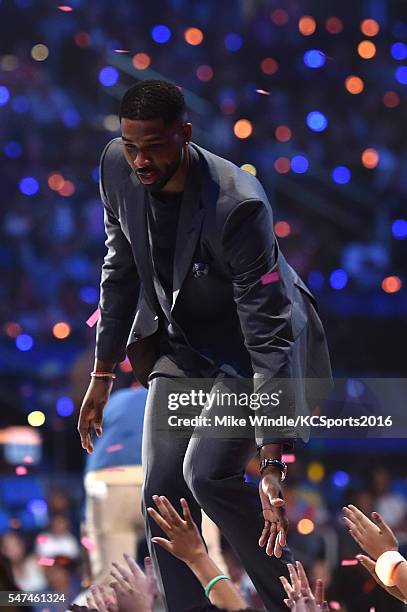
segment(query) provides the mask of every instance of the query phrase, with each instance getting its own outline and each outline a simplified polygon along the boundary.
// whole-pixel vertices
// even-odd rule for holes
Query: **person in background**
[[[4,558],[8,560],[14,580],[19,588],[25,591],[40,591],[46,588],[47,582],[43,569],[37,562],[34,555],[27,553],[26,546],[23,539],[18,533],[9,531],[2,535],[0,542],[0,551]]]
[[[71,527],[69,518],[63,514],[55,514],[50,521],[49,530],[39,534],[36,541],[35,550],[36,554],[40,557],[54,558],[60,556],[73,560],[77,560],[80,555],[80,549],[78,541],[71,532]]]

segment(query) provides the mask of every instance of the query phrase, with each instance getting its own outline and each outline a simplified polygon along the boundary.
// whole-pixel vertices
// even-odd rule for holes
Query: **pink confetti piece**
[[[97,547],[96,546],[91,540],[89,537],[83,536],[80,541],[81,543],[88,551],[93,552],[95,551]]]
[[[113,467],[109,468],[106,468],[106,471],[113,472],[124,472],[125,470],[125,468],[117,467]]]
[[[33,463],[33,458],[30,456],[28,455],[24,457],[23,460],[24,463],[29,463],[29,464]]]
[[[123,448],[123,444],[115,444],[107,447],[106,452],[111,453],[116,452],[122,449]]]
[[[256,93],[258,93],[264,95],[271,95],[271,93],[265,90],[261,89],[256,89]]]
[[[37,561],[38,565],[44,566],[47,567],[51,567],[55,564],[55,560],[54,558],[44,557],[39,557]]]
[[[38,535],[36,539],[37,543],[40,544],[45,544],[48,540],[48,536],[44,535]]]
[[[345,567],[348,566],[354,566],[359,564],[357,563],[359,563],[357,559],[353,559],[347,560],[346,559],[341,561],[341,566]]]
[[[371,607],[370,610],[370,612],[375,612],[375,607]]]
[[[86,323],[89,327],[93,327],[96,324],[100,317],[100,312],[99,308],[94,311],[94,312],[88,319],[86,322]]]
[[[295,454],[283,454],[282,457],[282,461],[288,464],[293,463],[295,463],[296,459],[296,458]]]
[[[61,5],[57,7],[59,8],[58,9],[63,12],[72,12],[74,8],[68,5]]]
[[[279,281],[280,279],[279,273],[275,271],[262,275],[261,279],[261,283],[264,285],[273,283]]]
[[[16,475],[21,476],[26,475],[28,470],[27,469],[25,466],[17,466],[16,469]]]
[[[129,50],[121,49],[115,49],[114,52],[117,53],[127,53],[131,52]]]
[[[329,601],[329,603],[330,609],[335,610],[340,610],[342,606],[341,605],[338,601]]]

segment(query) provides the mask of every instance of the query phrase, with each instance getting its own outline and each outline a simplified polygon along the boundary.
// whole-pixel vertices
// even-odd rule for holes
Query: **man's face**
[[[146,189],[152,192],[162,190],[179,168],[183,155],[183,148],[186,138],[184,132],[186,127],[177,122],[166,127],[162,119],[142,120],[133,120],[122,118],[121,123],[122,136],[125,159],[134,171],[140,182]]]

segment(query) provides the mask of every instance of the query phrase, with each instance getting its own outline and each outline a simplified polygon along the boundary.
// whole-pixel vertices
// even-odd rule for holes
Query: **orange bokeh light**
[[[275,131],[275,135],[276,139],[280,142],[286,142],[290,140],[292,135],[291,129],[287,126],[286,125],[282,125],[277,127]]]
[[[364,84],[363,80],[359,77],[352,75],[345,80],[345,86],[348,92],[352,94],[358,94],[362,92],[364,88]]]
[[[304,518],[298,522],[297,527],[298,532],[302,535],[307,535],[311,534],[314,530],[314,523],[310,519]]]
[[[280,174],[284,174],[289,172],[290,170],[290,161],[288,158],[284,157],[280,157],[275,160],[274,165],[275,170]]]
[[[62,186],[58,191],[59,194],[64,197],[68,197],[74,194],[75,192],[75,188],[74,184],[70,181],[64,181],[63,185]]]
[[[331,34],[339,34],[343,29],[343,22],[338,17],[332,16],[327,19],[325,23],[326,30]]]
[[[132,59],[132,63],[134,67],[135,68],[139,70],[143,70],[147,69],[150,65],[151,63],[151,59],[149,55],[145,53],[141,52],[136,54],[135,54]]]
[[[363,151],[362,156],[362,162],[363,166],[369,169],[373,169],[378,165],[379,161],[379,156],[378,152],[374,149],[372,148],[368,148]]]
[[[234,132],[235,136],[241,139],[243,139],[247,138],[251,135],[253,131],[253,127],[251,122],[249,120],[245,119],[240,119],[235,123],[234,128]]]
[[[260,66],[263,73],[266,74],[271,75],[278,71],[278,64],[276,60],[268,57],[269,58],[264,58],[261,62]]]
[[[203,39],[204,38],[203,33],[199,28],[192,27],[187,29],[184,33],[184,37],[186,42],[192,46],[196,46],[202,43]]]
[[[400,98],[398,94],[393,91],[389,91],[384,94],[383,99],[383,104],[388,108],[393,108],[397,107],[400,103]]]
[[[284,238],[290,235],[291,233],[291,227],[289,223],[284,221],[279,221],[275,223],[274,230],[276,235],[280,238]]]
[[[60,173],[55,173],[48,176],[48,184],[49,188],[55,191],[61,190],[65,182],[63,177]]]
[[[364,59],[369,59],[373,58],[376,54],[376,47],[374,43],[368,40],[367,40],[360,42],[358,46],[358,54]]]
[[[56,324],[53,327],[52,331],[55,338],[59,339],[63,339],[67,338],[70,334],[71,333],[71,329],[70,325],[64,322],[60,322]]]
[[[402,283],[401,279],[397,276],[391,276],[384,278],[381,285],[382,289],[387,293],[394,293],[398,292],[401,288],[402,287]]]
[[[360,28],[363,34],[367,36],[374,36],[379,33],[380,27],[377,21],[372,19],[366,19],[362,21]]]
[[[312,35],[315,31],[317,26],[314,18],[306,15],[306,16],[301,17],[298,23],[298,27],[300,32],[305,36],[307,36]]]

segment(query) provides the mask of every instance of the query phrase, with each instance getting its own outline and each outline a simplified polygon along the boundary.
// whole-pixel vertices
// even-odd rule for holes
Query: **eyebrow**
[[[149,144],[153,142],[160,141],[160,142],[163,141],[163,137],[159,135],[156,135],[146,138],[146,142]],[[127,144],[131,144],[137,146],[135,143],[128,139],[122,136],[121,138],[123,142]]]

